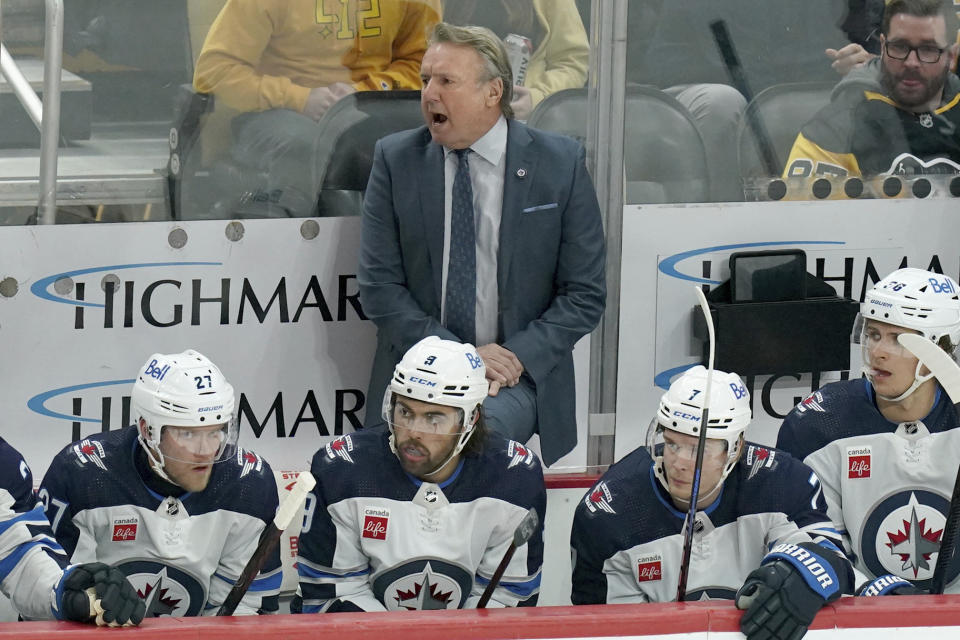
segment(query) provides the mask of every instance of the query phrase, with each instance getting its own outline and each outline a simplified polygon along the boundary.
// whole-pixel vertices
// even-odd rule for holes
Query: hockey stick
[[[267,557],[278,542],[284,530],[288,527],[294,516],[298,514],[307,494],[316,484],[314,477],[308,472],[301,472],[289,494],[278,509],[275,518],[263,531],[256,548],[216,614],[218,616],[231,616],[262,567]]]
[[[955,405],[960,401],[960,368],[950,355],[932,341],[920,335],[903,333],[898,335],[898,341],[924,364],[933,374]],[[959,468],[949,506],[946,520],[941,538],[938,556],[931,582],[930,594],[942,594],[945,587],[947,570],[954,556],[957,537],[960,525],[960,474]]]
[[[701,405],[701,416],[692,486],[688,512],[684,524],[684,537],[676,602],[681,602],[685,598],[687,581],[692,547],[692,542],[701,476],[704,451],[707,437],[707,427],[709,423],[709,401],[711,390],[712,375],[714,366],[715,342],[714,326],[708,303],[702,290],[699,286],[695,286],[696,295],[708,329],[709,345],[707,380]]]
[[[756,108],[748,108],[754,97],[748,83],[725,22],[721,20],[717,20],[710,23],[710,28],[724,64],[730,77],[731,83],[744,97],[749,105],[744,114],[748,124],[754,134],[760,153],[761,158],[769,175],[775,177],[780,175],[780,167],[775,148],[761,116]]]
[[[516,549],[527,543],[536,530],[540,520],[535,509],[531,508],[515,529],[513,539],[490,581],[477,604],[476,609],[485,608],[513,556]]]

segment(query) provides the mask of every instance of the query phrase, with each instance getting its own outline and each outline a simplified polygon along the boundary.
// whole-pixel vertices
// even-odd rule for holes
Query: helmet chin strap
[[[164,469],[164,458],[163,454],[159,449],[159,447],[155,447],[151,441],[144,439],[142,433],[138,433],[138,439],[147,456],[152,471],[164,480],[177,486],[181,486],[168,475]]]
[[[879,394],[874,386],[874,391],[877,396],[885,400],[892,402],[898,402],[903,400],[913,393],[925,382],[933,377],[932,372],[925,375],[920,375],[920,370],[923,366],[923,363],[918,361],[913,382],[905,391],[894,397]],[[862,371],[873,384],[870,373],[873,369],[864,364]]]
[[[469,440],[473,433],[478,416],[478,412],[475,408],[472,414],[472,425],[470,429],[465,431],[461,434],[457,444],[444,461],[432,471],[422,474],[426,477],[434,476],[444,469],[462,450]],[[396,444],[395,435],[391,424],[390,429],[389,444],[392,451],[399,460],[399,454],[396,448]]]
[[[721,487],[739,459],[741,450],[743,445],[743,437],[741,434],[736,446],[732,452],[728,452],[728,459],[725,465],[723,473],[715,485],[705,496],[711,495]],[[662,455],[654,458],[654,469],[655,475],[665,489],[669,492],[669,486]],[[684,504],[689,504],[689,500],[683,500]]]

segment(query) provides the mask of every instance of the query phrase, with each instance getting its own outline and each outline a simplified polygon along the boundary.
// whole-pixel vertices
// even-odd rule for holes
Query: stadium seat
[[[744,180],[781,174],[793,143],[802,126],[808,121],[824,106],[829,103],[831,91],[836,84],[829,82],[804,82],[776,85],[768,88],[757,94],[749,104],[739,130],[738,139],[740,173]],[[775,170],[771,170],[765,166],[756,135],[750,123],[754,116],[769,136],[775,161]]]
[[[252,167],[240,166],[230,157],[219,157],[208,164],[204,163],[198,141],[204,115],[212,111],[215,102],[212,95],[196,93],[191,86],[184,85],[177,103],[174,129],[171,134],[171,157],[168,165],[176,217],[183,219],[210,218],[286,217],[290,214],[282,199],[276,200],[266,190],[268,181],[265,173]],[[321,191],[318,195],[318,216],[360,215],[362,196],[370,172],[375,141],[390,133],[420,126],[423,122],[419,104],[420,91],[369,91],[348,95],[333,105],[318,123],[322,147],[318,154],[318,170],[323,176]]]
[[[626,204],[646,204],[709,201],[709,182],[705,152],[700,135],[692,118],[681,104],[660,90],[645,86],[630,86],[626,92],[625,148]],[[584,141],[587,122],[587,89],[571,89],[554,93],[542,101],[530,116],[528,123],[533,127],[562,133]]]

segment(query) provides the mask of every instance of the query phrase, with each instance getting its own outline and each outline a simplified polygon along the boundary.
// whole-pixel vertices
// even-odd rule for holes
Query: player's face
[[[666,429],[663,435],[664,442],[663,461],[668,484],[668,490],[675,503],[685,506],[689,504],[696,460],[697,437]],[[707,438],[701,470],[700,488],[698,494],[698,502],[710,497],[718,487],[727,461],[727,443],[723,440]]]
[[[881,61],[883,85],[897,103],[908,109],[916,111],[929,111],[938,107],[951,63],[956,54],[957,45],[948,46],[945,21],[941,15],[921,17],[898,13],[891,20],[889,33],[885,38],[886,43],[900,44],[909,47],[930,46],[948,50],[942,54],[937,62],[920,62],[917,51],[910,51],[905,60],[898,60],[890,56],[884,46]]]
[[[434,142],[453,149],[467,148],[486,133],[494,125],[501,114],[499,103],[502,92],[502,81],[498,78],[483,80],[487,75],[482,57],[471,47],[444,42],[432,45],[423,56],[421,67],[422,90],[421,107],[423,116]]]
[[[456,467],[459,455],[453,457],[439,473],[427,476],[448,458],[456,446],[463,428],[461,422],[461,411],[453,407],[424,402],[397,395],[394,407],[392,421],[397,455],[404,470],[418,478],[432,482],[441,482],[449,477]]]
[[[166,426],[162,428],[159,446],[164,458],[164,470],[174,483],[191,492],[197,492],[205,489],[211,475],[213,464],[226,437],[227,426],[223,424],[198,427],[182,427]]]
[[[918,359],[900,345],[896,336],[905,333],[918,333],[913,330],[881,322],[866,320],[861,338],[869,379],[878,395],[895,398],[905,391],[914,382]]]

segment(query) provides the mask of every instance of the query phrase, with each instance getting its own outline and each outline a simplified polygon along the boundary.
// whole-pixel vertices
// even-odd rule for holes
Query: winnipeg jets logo
[[[861,555],[866,566],[874,575],[893,574],[914,582],[919,588],[928,588],[939,551],[948,503],[944,496],[925,490],[917,488],[899,492],[880,501],[865,520],[861,536]],[[948,585],[957,577],[958,567],[951,567],[948,571],[947,580]]]
[[[246,451],[241,448],[238,448],[237,459],[242,468],[240,476],[241,478],[255,470],[259,472],[262,468],[262,459],[256,454],[251,451]]]
[[[931,566],[930,559],[932,554],[938,552],[940,547],[940,539],[944,528],[937,530],[926,527],[926,518],[918,518],[915,499],[912,502],[909,522],[904,520],[901,527],[895,533],[885,532],[891,542],[886,543],[893,555],[898,556],[902,563],[902,571],[907,572],[912,571],[913,577],[917,578],[920,569],[929,570]]]
[[[138,589],[138,596],[145,601],[146,605],[145,617],[158,617],[164,615],[173,615],[182,599],[176,596],[174,582],[168,579],[165,568],[152,582],[147,582],[142,590]]]
[[[326,454],[330,460],[338,457],[350,463],[355,463],[350,454],[354,447],[351,437],[348,434],[335,439],[325,446]]]
[[[583,503],[591,513],[596,513],[598,509],[614,515],[617,512],[611,507],[612,495],[606,483],[602,481],[593,488],[584,498]]]
[[[106,467],[102,459],[105,455],[103,447],[101,443],[97,441],[93,441],[85,439],[73,446],[73,450],[81,463],[91,462],[100,468],[106,471]]]
[[[424,610],[454,609],[458,607],[460,598],[460,589],[456,582],[445,575],[435,572],[429,561],[421,573],[411,575],[393,585],[390,605],[390,609]]]
[[[511,458],[508,469],[521,464],[532,467],[534,459],[534,455],[532,451],[523,445],[517,442],[511,440],[508,445],[507,452],[507,456]]]
[[[820,412],[826,412],[822,405],[823,397],[821,393],[818,391],[811,394],[797,405],[798,412],[803,413],[810,410]]]
[[[206,600],[206,594],[204,589],[195,577],[175,567],[152,561],[143,560],[122,563],[116,566],[126,575],[139,596],[146,604],[146,617],[170,616],[183,617],[199,615]]]

